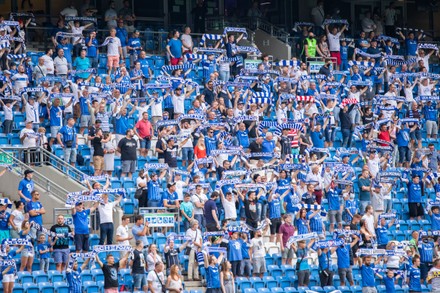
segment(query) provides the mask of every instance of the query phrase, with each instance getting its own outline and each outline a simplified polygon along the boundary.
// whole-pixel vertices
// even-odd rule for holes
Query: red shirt
[[[388,131],[381,131],[378,135],[378,139],[382,139],[383,140],[389,142],[391,141],[391,139],[390,135]],[[379,144],[382,146],[387,146],[387,144]]]
[[[142,139],[149,138],[151,138],[151,133],[152,125],[149,120],[145,121],[143,119],[141,120],[140,120],[136,123],[135,128],[136,128],[138,133]]]

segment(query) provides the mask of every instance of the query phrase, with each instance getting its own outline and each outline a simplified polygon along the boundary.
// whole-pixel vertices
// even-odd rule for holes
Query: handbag
[[[65,141],[65,147],[68,148],[72,148],[73,144],[73,140],[67,140],[69,141]]]
[[[296,263],[296,270],[299,271],[300,267],[301,264],[303,260],[306,255],[306,253],[305,251],[300,261]]]
[[[159,282],[161,285],[162,293],[166,293],[167,291],[165,284],[163,284],[158,275],[156,271],[154,271],[157,277]]]
[[[143,188],[138,188],[135,193],[134,198],[139,200],[141,197],[143,193]]]

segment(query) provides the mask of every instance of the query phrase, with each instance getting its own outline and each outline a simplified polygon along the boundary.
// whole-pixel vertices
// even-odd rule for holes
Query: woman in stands
[[[20,238],[19,232],[21,231],[22,224],[25,219],[24,207],[24,203],[21,201],[15,201],[14,204],[16,208],[11,214],[9,220],[10,226],[13,228],[10,230],[10,234],[11,238]]]
[[[5,293],[12,293],[13,291],[15,280],[16,271],[16,267],[14,266],[10,266],[4,265],[0,267],[0,273],[2,274],[1,279],[2,277],[3,291]],[[3,260],[7,261],[8,260],[13,260],[17,253],[20,253],[24,247],[25,246],[21,246],[18,250],[11,250],[9,245],[7,245],[5,249],[6,254],[7,255],[3,256]]]
[[[222,293],[235,293],[235,289],[234,278],[233,274],[231,271],[231,264],[229,261],[225,261],[225,262],[221,264],[221,269],[220,278]]]
[[[179,293],[183,291],[183,287],[181,278],[179,272],[179,266],[175,264],[171,266],[170,270],[170,274],[168,277],[166,284],[166,289],[171,293]]]
[[[32,246],[23,246],[21,256],[21,265],[19,271],[21,272],[25,270],[25,268],[26,268],[28,272],[32,272],[32,267],[34,259],[34,251]],[[29,221],[28,220],[24,220],[21,227],[21,231],[19,232],[20,238],[29,240],[33,240],[30,234],[31,230],[31,226]]]

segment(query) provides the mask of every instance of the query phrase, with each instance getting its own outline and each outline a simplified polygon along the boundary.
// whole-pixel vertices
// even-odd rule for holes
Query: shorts
[[[345,282],[346,279],[348,279],[349,283],[353,283],[353,276],[351,268],[338,268],[338,274],[342,283],[343,280]]]
[[[1,242],[2,244],[3,240],[11,238],[10,237],[10,231],[8,230],[0,230],[0,244]]]
[[[262,274],[266,272],[266,264],[265,259],[264,257],[260,257],[258,258],[253,258],[252,261],[253,272],[255,275],[255,273],[259,274],[258,273]]]
[[[273,235],[277,234],[281,225],[281,218],[273,218],[275,219],[270,219],[271,223],[270,228],[270,234]]]
[[[13,274],[6,274],[4,275],[3,276],[2,283],[10,283],[10,282],[14,283],[15,281],[15,275]]]
[[[192,147],[183,147],[182,150],[182,160],[189,161],[193,161],[194,157],[194,151]]]
[[[329,220],[330,224],[334,224],[335,222],[339,224],[342,223],[342,215],[341,211],[334,210],[330,210],[328,213]]]
[[[377,293],[377,289],[374,287],[363,287],[362,289],[362,293]]]
[[[149,150],[151,147],[151,139],[150,137],[146,138],[148,137],[141,139],[140,140],[140,147],[141,149],[145,149]]]
[[[80,122],[80,127],[89,127],[90,125],[91,119],[91,115],[81,115]]]
[[[102,156],[93,156],[93,161],[94,169],[97,170],[103,170],[104,168],[104,157]]]
[[[133,275],[133,287],[138,289],[142,289],[143,287],[148,285],[147,280],[147,275],[145,274],[137,274]]]
[[[334,52],[330,52],[330,55],[332,58],[336,58],[336,64],[339,65],[341,64],[341,56],[339,51],[335,52],[334,50]],[[335,59],[332,59],[332,60],[333,61]]]
[[[294,252],[292,248],[285,248],[283,252],[282,253],[282,259],[289,259],[293,258],[294,254]]]
[[[64,161],[68,163],[76,163],[77,151],[77,149],[75,148],[65,148],[63,149],[64,153]]]
[[[437,123],[438,122],[434,121],[427,120],[426,123],[426,131],[428,135],[437,135],[438,133],[438,128]]]
[[[399,155],[399,163],[401,164],[405,162],[410,162],[411,160],[411,152],[408,146],[400,146],[398,147]]]
[[[67,264],[69,260],[69,256],[70,250],[69,248],[65,249],[55,249],[53,252],[54,263],[57,264],[62,263]]]
[[[411,217],[417,217],[422,216],[424,215],[424,211],[422,203],[408,203],[409,211],[410,218]]]
[[[32,248],[30,249],[26,248],[22,250],[21,255],[23,257],[34,257],[35,254]]]
[[[58,133],[61,128],[61,126],[50,126],[51,136],[51,138],[56,138]]]
[[[74,237],[75,247],[76,251],[89,251],[89,234],[75,234]]]
[[[107,66],[108,68],[119,67],[119,59],[120,59],[119,55],[115,56],[107,56]]]
[[[125,160],[121,162],[122,164],[122,172],[125,173],[134,173],[136,170],[136,161],[132,160]]]
[[[117,293],[119,292],[118,288],[107,288],[109,289],[104,289],[104,293]]]
[[[412,132],[410,132],[410,136],[411,140],[420,140],[422,139],[421,130],[419,129],[417,129]]]

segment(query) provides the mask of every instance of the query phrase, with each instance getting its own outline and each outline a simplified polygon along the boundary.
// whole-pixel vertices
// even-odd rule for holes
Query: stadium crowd
[[[386,11],[385,27],[388,35],[375,35],[376,23],[366,15],[359,36],[353,39],[348,36],[349,22],[339,19],[319,19],[322,2],[312,12],[315,23],[296,23],[300,37],[298,55],[290,60],[273,60],[253,46],[240,46],[239,42],[247,38],[246,28],[227,27],[222,35],[204,34],[196,45],[189,27],[171,33],[164,53],[166,64],[157,69],[153,57],[147,55],[128,2],[124,0],[124,8],[116,13],[113,0],[104,15],[109,34],[98,38],[92,8],[81,9],[81,17],[74,5],[64,9],[51,38],[53,44],[33,62],[24,42],[26,28],[33,18],[26,14],[8,21],[0,16],[1,114],[4,138],[18,133],[22,146],[30,150],[45,148],[86,172],[87,189],[66,195],[66,205],[71,209],[72,225],[67,225],[64,215],[58,215],[55,223],[43,223],[44,208],[33,180],[33,169],[26,170],[18,188],[19,200],[13,203],[5,197],[0,202],[1,278],[4,292],[11,293],[16,288],[29,288],[27,276],[33,276],[37,289],[41,274],[58,290],[65,286],[69,293],[91,292],[99,278],[105,291],[184,292],[182,270],[187,281],[204,279],[208,293],[267,292],[278,286],[284,292],[297,292],[301,289],[322,292],[440,292],[440,185],[438,128],[439,118],[438,75],[432,63],[440,52],[437,45],[426,40],[423,31],[394,28],[395,11],[392,4]],[[114,227],[113,209],[127,201],[134,202],[136,207],[176,212],[175,229],[161,229],[153,234],[143,214],[122,215],[120,227]],[[99,243],[92,243],[89,216],[97,211],[99,215]],[[114,186],[119,181],[134,183],[134,191]],[[35,156],[26,156],[26,163],[37,166],[44,163]],[[254,69],[246,66],[254,56],[261,56],[261,61]],[[16,122],[20,112],[25,114],[24,124]],[[95,267],[103,270],[87,279]],[[39,273],[33,272],[34,262],[39,262]]]

